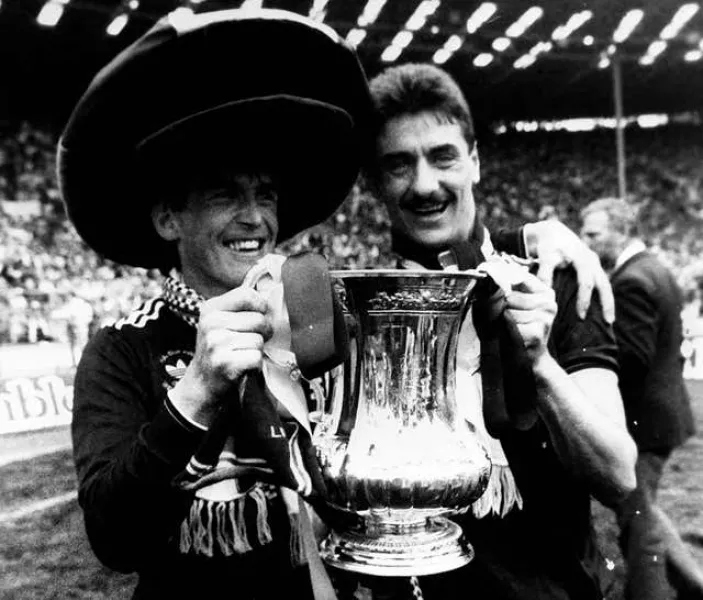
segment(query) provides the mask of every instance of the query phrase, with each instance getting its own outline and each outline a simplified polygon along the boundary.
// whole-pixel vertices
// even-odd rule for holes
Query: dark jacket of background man
[[[642,251],[633,255],[614,271],[611,278],[616,304],[615,334],[620,348],[619,353],[621,392],[625,406],[629,429],[640,451],[670,449],[680,445],[694,433],[695,429],[689,396],[682,376],[683,360],[680,350],[683,338],[681,321],[682,293],[671,272],[650,252]]]

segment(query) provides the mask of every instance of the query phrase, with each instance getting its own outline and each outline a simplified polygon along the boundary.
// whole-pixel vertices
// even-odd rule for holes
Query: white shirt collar
[[[629,243],[619,256],[615,264],[614,269],[617,269],[623,265],[627,261],[632,257],[637,254],[646,250],[646,247],[643,241],[637,239]]]

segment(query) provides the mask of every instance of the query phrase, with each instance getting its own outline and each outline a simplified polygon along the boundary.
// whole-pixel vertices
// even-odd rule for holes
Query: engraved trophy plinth
[[[424,575],[456,569],[472,560],[473,550],[458,526],[447,517],[467,509],[486,489],[492,465],[484,447],[479,444],[469,425],[458,413],[455,396],[455,356],[460,325],[480,274],[475,272],[452,273],[436,271],[372,270],[368,271],[332,271],[340,298],[354,327],[350,359],[331,376],[324,407],[319,411],[313,439],[328,494],[326,500],[333,509],[353,517],[347,530],[334,529],[322,543],[321,552],[325,562],[340,569],[375,575]]]

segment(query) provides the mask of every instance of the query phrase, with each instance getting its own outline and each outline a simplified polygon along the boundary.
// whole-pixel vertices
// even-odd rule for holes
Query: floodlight
[[[326,13],[325,10],[329,0],[314,0],[308,14],[309,17],[315,20],[323,21]]]
[[[42,7],[36,19],[37,23],[43,26],[50,27],[56,26],[63,14],[65,5],[68,5],[69,0],[48,0]]]
[[[397,46],[402,49],[408,46],[411,42],[413,38],[413,33],[405,30],[401,30],[396,34],[390,45]]]
[[[444,48],[440,48],[434,53],[433,57],[433,61],[437,64],[443,64],[451,57],[451,53]]]
[[[506,37],[500,37],[495,39],[492,43],[493,49],[499,52],[503,51],[509,47],[511,43],[510,39]]]
[[[363,41],[367,34],[366,30],[358,28],[353,28],[347,33],[346,40],[347,42],[354,47],[356,47]]]
[[[489,53],[481,53],[474,58],[473,63],[476,67],[482,68],[490,64],[493,60],[493,55]]]
[[[516,60],[513,65],[515,69],[523,69],[528,67],[532,65],[536,60],[535,56],[530,54],[525,54]]]
[[[509,26],[505,33],[507,37],[516,38],[522,36],[528,28],[538,20],[543,14],[543,9],[537,6],[533,6],[523,13],[513,24]]]
[[[108,26],[106,30],[107,34],[113,36],[119,35],[126,25],[129,19],[128,15],[126,13],[122,13],[114,17],[114,18]]]
[[[403,49],[404,48],[390,44],[384,51],[381,56],[381,60],[385,62],[391,62],[397,59],[400,55]]]
[[[566,24],[556,27],[552,35],[552,39],[556,41],[561,41],[566,39],[578,29],[583,26],[586,22],[592,18],[593,14],[590,10],[585,10],[574,14],[570,17]]]
[[[647,54],[655,58],[665,50],[667,46],[667,42],[660,40],[654,40],[649,46],[647,50]]]
[[[381,10],[385,4],[387,0],[368,0],[368,1],[361,15],[358,19],[357,23],[360,27],[364,27],[373,23],[377,18]]]
[[[632,9],[622,18],[613,35],[613,39],[616,43],[620,43],[626,40],[641,21],[645,13],[640,9]]]
[[[672,18],[670,22],[663,28],[660,34],[660,38],[666,40],[674,38],[688,22],[699,10],[699,5],[696,3],[689,3],[681,6]]]
[[[451,35],[444,44],[444,48],[448,51],[453,53],[460,48],[463,42],[462,38],[457,35]]]
[[[642,114],[637,117],[636,121],[640,128],[652,128],[665,125],[667,124],[669,120],[668,115],[664,114]]]
[[[472,14],[467,21],[466,26],[467,32],[471,34],[475,33],[484,23],[490,19],[497,10],[496,4],[489,2],[483,2]]]
[[[435,13],[441,3],[440,0],[423,0],[418,6],[406,23],[405,28],[409,30],[416,31],[423,27],[428,17]]]
[[[692,62],[700,60],[703,56],[703,51],[699,50],[691,50],[686,52],[684,56],[684,60],[688,62]]]

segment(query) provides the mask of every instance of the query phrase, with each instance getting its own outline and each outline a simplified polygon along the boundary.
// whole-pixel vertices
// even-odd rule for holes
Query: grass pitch
[[[0,594],[4,600],[129,600],[136,581],[135,576],[116,573],[101,566],[92,554],[84,533],[82,516],[75,500],[18,520],[0,522]],[[698,429],[697,435],[675,452],[667,465],[659,497],[659,503],[676,525],[699,563],[703,566],[703,381],[691,381],[690,385]],[[0,467],[0,513],[11,512],[34,502],[60,495],[75,489],[75,478],[70,452],[64,451],[20,463],[14,463]],[[617,531],[611,512],[594,502],[596,525],[606,557],[611,561],[613,577],[606,600],[622,600],[622,581],[624,567],[617,543]]]

